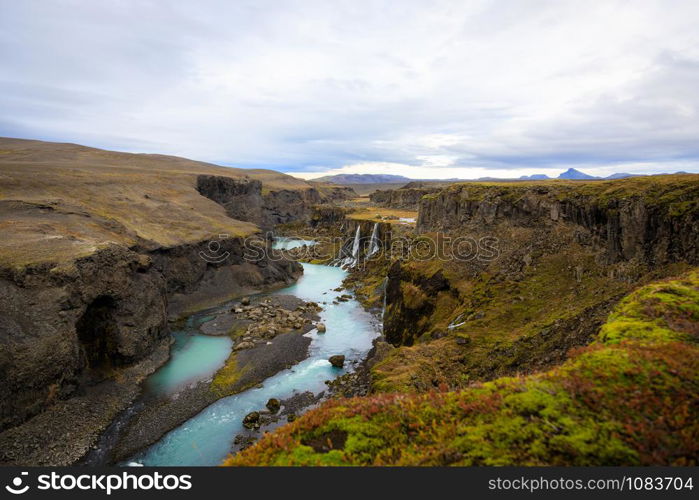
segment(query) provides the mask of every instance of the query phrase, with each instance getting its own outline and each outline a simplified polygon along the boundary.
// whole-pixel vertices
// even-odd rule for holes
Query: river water
[[[295,284],[273,293],[294,295],[306,301],[315,301],[323,307],[320,316],[327,329],[325,335],[313,330],[307,334],[311,339],[308,359],[265,380],[262,386],[220,400],[166,435],[159,441],[128,461],[133,465],[167,466],[218,465],[229,453],[234,436],[243,431],[242,419],[249,412],[263,409],[269,398],[286,399],[297,393],[309,391],[317,394],[328,388],[324,382],[345,373],[345,369],[333,368],[327,360],[331,355],[342,354],[346,356],[346,369],[351,370],[354,363],[363,360],[372,346],[372,340],[379,335],[380,327],[375,318],[353,299],[333,304],[333,300],[339,293],[332,290],[340,286],[347,273],[341,268],[303,263],[304,274]],[[153,375],[146,383],[146,389],[166,393],[185,383],[208,377],[220,366],[230,353],[230,339],[194,334],[186,329],[175,335],[176,341],[171,360]],[[189,318],[187,325],[192,329],[211,317],[203,313]]]

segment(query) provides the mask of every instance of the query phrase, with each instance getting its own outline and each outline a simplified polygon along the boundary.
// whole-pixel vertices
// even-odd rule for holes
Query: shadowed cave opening
[[[98,382],[107,377],[117,364],[118,358],[117,344],[118,334],[115,315],[116,311],[116,300],[110,296],[98,296],[88,307],[75,326],[80,344],[81,366],[86,382]]]

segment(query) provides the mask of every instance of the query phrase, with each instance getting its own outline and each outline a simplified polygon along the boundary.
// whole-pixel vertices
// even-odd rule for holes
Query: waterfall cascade
[[[372,232],[370,240],[370,245],[369,250],[366,257],[370,257],[375,254],[379,250],[378,231],[379,224],[375,222]]]
[[[357,231],[356,231],[352,247],[351,254],[346,257],[342,258],[343,252],[342,248],[340,251],[340,256],[330,263],[331,266],[346,268],[349,267],[354,267],[358,263],[359,257],[360,246],[361,238],[361,227],[357,225]]]
[[[466,321],[465,320],[461,321],[463,318],[463,314],[460,314],[449,324],[447,328],[451,330],[457,328],[466,323]]]
[[[358,224],[353,244],[352,251],[352,259],[351,268],[357,265],[359,259],[360,241],[361,234],[360,231],[361,228]]]

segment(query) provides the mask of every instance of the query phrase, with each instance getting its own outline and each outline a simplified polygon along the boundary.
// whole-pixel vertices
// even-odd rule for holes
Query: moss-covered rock
[[[459,391],[445,392],[437,390],[417,395],[387,394],[344,400],[333,400],[262,439],[258,444],[225,462],[230,465],[696,465],[699,452],[699,347],[696,343],[699,320],[696,313],[699,272],[695,270],[677,279],[649,285],[631,294],[618,305],[592,345],[577,349],[566,363],[541,374],[502,378]],[[325,436],[342,436],[330,446],[312,446]]]

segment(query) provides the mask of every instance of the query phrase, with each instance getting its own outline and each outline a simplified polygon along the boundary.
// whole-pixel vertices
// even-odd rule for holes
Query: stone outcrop
[[[337,231],[342,225],[349,210],[344,208],[332,205],[317,205],[312,208],[309,224],[313,230],[324,230]]]
[[[604,249],[609,262],[636,259],[652,265],[676,261],[699,262],[699,208],[696,201],[699,197],[699,176],[685,175],[670,180],[645,178],[593,183],[577,188],[566,185],[548,184],[536,185],[495,185],[459,184],[422,198],[420,202],[417,232],[444,231],[467,231],[469,227],[485,228],[503,222],[522,227],[562,224],[574,225],[585,231]]]
[[[430,328],[430,323],[425,323],[422,319],[431,315],[435,309],[434,297],[440,292],[452,292],[449,282],[439,270],[431,276],[413,275],[402,268],[400,261],[395,261],[389,270],[385,293],[387,307],[390,312],[384,316],[384,328],[383,333],[386,341],[395,346],[411,345]]]
[[[18,424],[41,411],[51,404],[78,394],[83,386],[100,382],[111,372],[139,360],[151,352],[154,346],[166,333],[167,281],[162,273],[154,272],[151,258],[120,247],[113,246],[64,267],[29,269],[21,273],[5,269],[0,278],[0,329],[3,347],[0,351],[0,367],[3,383],[0,387],[0,397],[3,402],[0,417],[0,430]]]
[[[240,220],[255,223],[265,229],[270,229],[279,224],[301,221],[306,221],[311,217],[312,206],[322,203],[347,199],[356,195],[350,188],[338,187],[325,187],[321,190],[315,187],[304,189],[263,189],[260,181],[247,178],[237,178],[209,175],[198,175],[196,188],[202,195],[223,206],[230,217]]]
[[[369,195],[371,202],[379,206],[390,208],[408,210],[418,210],[420,199],[425,195],[439,191],[439,188],[433,187],[426,187],[412,188],[404,187],[404,188],[389,190],[377,190]]]
[[[72,262],[0,270],[0,373],[2,377],[0,423],[0,442],[9,456],[0,455],[0,463],[68,464],[80,458],[103,429],[137,394],[137,383],[158,366],[146,362],[167,340],[167,314],[176,315],[195,304],[203,305],[239,293],[262,289],[266,285],[292,282],[303,272],[299,264],[285,259],[270,261],[266,256],[255,262],[245,261],[243,240],[237,238],[220,241],[220,251],[229,255],[224,261],[216,263],[201,258],[208,242],[141,252],[114,245]],[[56,423],[53,438],[39,429],[54,411],[68,421]],[[40,448],[50,446],[54,437],[65,442],[65,431],[74,436],[57,455]],[[31,441],[21,453],[13,448],[22,439]],[[90,418],[82,419],[85,405],[90,409]]]
[[[197,175],[196,188],[200,194],[223,206],[230,217],[244,221],[261,222],[263,217],[262,183],[258,180],[252,180],[248,178],[238,178],[209,175]]]
[[[344,366],[345,360],[345,356],[343,355],[332,355],[328,360],[334,368],[341,368]]]

